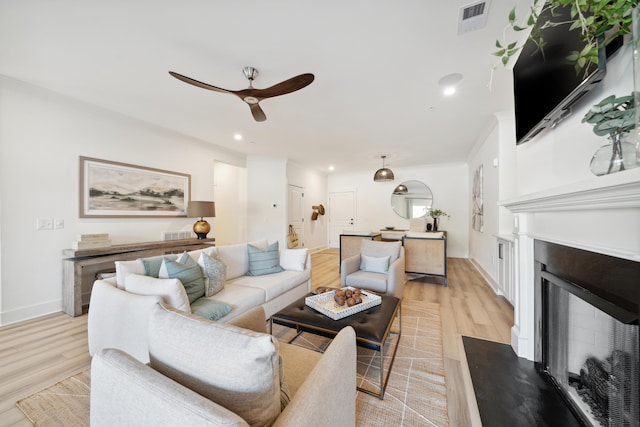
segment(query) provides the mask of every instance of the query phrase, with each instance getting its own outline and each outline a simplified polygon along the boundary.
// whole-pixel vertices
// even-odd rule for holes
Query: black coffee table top
[[[347,326],[353,327],[356,333],[357,340],[377,344],[383,343],[389,332],[394,317],[397,312],[400,302],[398,298],[386,295],[381,295],[382,300],[381,304],[350,316],[338,320],[334,320],[319,312],[305,305],[305,297],[301,298],[275,314],[271,318],[274,323],[297,327],[314,333],[323,332],[328,335],[334,336],[343,328]]]

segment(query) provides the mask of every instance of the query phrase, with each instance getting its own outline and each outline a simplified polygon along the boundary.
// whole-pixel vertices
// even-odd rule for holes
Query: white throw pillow
[[[154,295],[161,296],[165,303],[179,310],[191,313],[190,303],[185,290],[179,279],[160,279],[137,274],[129,274],[125,280],[125,291],[141,295]]]
[[[308,248],[303,248],[301,249],[285,249],[280,252],[280,260],[279,262],[280,266],[286,270],[299,271],[304,271],[308,254]]]
[[[117,287],[120,289],[125,289],[125,281],[126,277],[130,274],[135,274],[144,275],[145,273],[144,265],[140,259],[129,261],[115,261],[116,273],[116,277]]]
[[[360,270],[365,271],[380,273],[385,273],[388,271],[389,267],[390,256],[382,257],[372,257],[365,255],[361,255],[361,261]]]

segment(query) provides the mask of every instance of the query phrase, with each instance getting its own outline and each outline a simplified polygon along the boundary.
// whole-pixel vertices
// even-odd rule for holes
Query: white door
[[[293,226],[298,236],[299,242],[299,247],[304,247],[304,189],[301,187],[290,185],[288,187],[288,224]]]
[[[339,236],[345,231],[354,231],[355,215],[355,191],[346,191],[344,192],[334,192],[329,194],[329,228],[330,232],[329,239],[329,248],[339,248],[340,242]]]

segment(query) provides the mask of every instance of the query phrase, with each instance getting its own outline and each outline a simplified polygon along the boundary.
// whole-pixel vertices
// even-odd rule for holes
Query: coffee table
[[[401,316],[401,301],[394,296],[381,295],[382,301],[380,305],[365,310],[339,320],[334,320],[306,305],[304,296],[270,317],[270,327],[272,331],[273,323],[296,329],[298,333],[290,342],[294,340],[303,332],[307,332],[332,338],[344,327],[351,326],[356,331],[356,345],[374,350],[378,356],[380,364],[380,387],[378,392],[357,386],[358,390],[377,397],[383,399],[391,370],[393,365],[398,347],[402,329]],[[386,375],[384,371],[384,345],[390,333],[398,336]],[[397,316],[399,320],[398,331],[391,331],[392,323]]]

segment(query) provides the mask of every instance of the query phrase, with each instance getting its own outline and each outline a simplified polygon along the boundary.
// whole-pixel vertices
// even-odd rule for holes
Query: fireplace
[[[640,426],[640,375],[639,351],[640,334],[638,325],[640,300],[640,263],[633,261],[540,240],[534,240],[534,268],[535,362],[539,370],[552,381],[568,404],[585,426]]]

